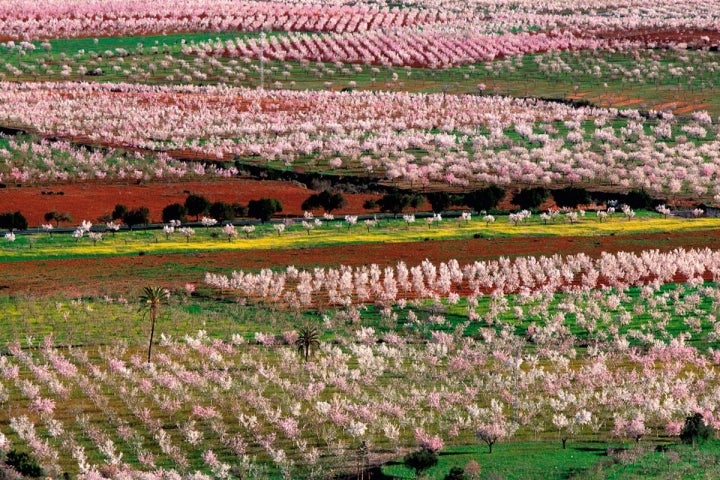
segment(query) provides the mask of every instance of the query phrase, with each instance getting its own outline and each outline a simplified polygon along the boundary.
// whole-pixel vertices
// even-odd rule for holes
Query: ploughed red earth
[[[149,208],[151,221],[160,223],[162,208],[173,203],[184,203],[189,193],[205,196],[212,202],[218,201],[246,204],[251,200],[266,197],[279,198],[283,206],[283,215],[302,216],[301,203],[316,192],[294,183],[265,180],[255,180],[239,178],[216,179],[189,182],[136,184],[75,183],[48,187],[34,186],[22,187],[10,186],[0,189],[0,212],[21,211],[32,228],[44,223],[44,214],[51,211],[70,213],[73,219],[72,225],[77,225],[83,220],[95,222],[97,218],[111,213],[117,203],[131,208],[145,206]],[[369,198],[379,198],[373,195],[343,194],[348,203],[344,208],[333,213],[340,215],[363,212],[362,204]]]

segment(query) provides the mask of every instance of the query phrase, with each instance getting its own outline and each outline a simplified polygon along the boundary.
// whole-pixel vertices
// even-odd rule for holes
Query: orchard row
[[[696,112],[690,121],[679,121],[669,112],[642,115],[636,110],[577,108],[555,103],[494,97],[456,96],[368,92],[304,92],[251,90],[222,87],[154,87],[124,84],[4,84],[1,94],[0,120],[20,128],[89,144],[163,152],[171,156],[198,154],[213,160],[241,159],[254,163],[381,177],[415,187],[436,184],[465,187],[475,184],[604,184],[624,189],[641,188],[659,194],[689,193],[706,199],[718,194],[717,173],[720,163],[716,122],[705,112]]]

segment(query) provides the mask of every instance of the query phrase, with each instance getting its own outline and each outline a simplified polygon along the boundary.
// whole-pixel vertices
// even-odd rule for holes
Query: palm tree
[[[162,287],[157,286],[153,287],[145,287],[143,293],[140,297],[141,306],[141,310],[145,310],[150,313],[151,323],[151,330],[147,361],[149,364],[151,357],[151,352],[155,326],[156,320],[160,310],[160,305],[166,301],[169,296],[169,291]]]
[[[312,350],[320,346],[319,333],[317,327],[311,326],[300,327],[298,334],[298,338],[295,343],[298,351],[303,357],[305,361],[307,361]]]

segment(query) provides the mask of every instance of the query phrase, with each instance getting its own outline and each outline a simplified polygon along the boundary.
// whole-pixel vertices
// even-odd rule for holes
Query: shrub
[[[434,213],[440,213],[448,209],[450,206],[459,202],[457,197],[446,192],[432,192],[425,195],[430,204]]]
[[[387,193],[378,201],[377,204],[382,212],[390,212],[397,216],[399,214],[406,208],[410,207],[413,208],[417,208],[425,201],[421,195],[408,194],[399,192]]]
[[[24,476],[33,477],[39,477],[43,475],[43,471],[35,459],[25,452],[18,452],[13,449],[7,453],[5,463],[9,466],[13,467],[17,472]]]
[[[173,203],[163,208],[162,213],[162,220],[164,223],[168,223],[172,220],[178,220],[184,222],[185,220],[186,210],[185,206],[179,203]]]
[[[378,203],[376,200],[372,199],[367,199],[363,204],[363,208],[367,210],[373,210],[377,208],[378,208]]]
[[[416,473],[416,475],[420,475],[423,471],[435,466],[438,462],[438,454],[426,448],[421,449],[407,454],[404,458],[404,463],[406,467],[413,469]]]
[[[146,224],[149,223],[149,208],[143,206],[125,211],[122,217],[122,222],[126,224],[131,231],[134,225]]]
[[[537,209],[547,198],[549,194],[549,191],[543,187],[534,187],[532,188],[525,188],[520,190],[513,195],[512,203],[523,209]]]
[[[579,205],[591,203],[590,197],[586,189],[578,187],[568,187],[552,191],[553,198],[558,207],[562,207],[575,208]]]
[[[202,196],[198,195],[190,194],[186,199],[184,204],[188,215],[195,216],[197,221],[200,215],[206,213],[210,207],[210,203],[208,199]]]
[[[680,438],[683,443],[696,445],[700,441],[704,441],[711,437],[713,433],[712,427],[706,425],[702,416],[700,413],[695,413],[694,415],[686,417],[685,423],[682,430],[681,429]]]
[[[219,222],[228,221],[232,221],[236,215],[236,211],[233,205],[222,201],[218,201],[211,204],[208,210],[209,216],[215,219]]]
[[[277,213],[282,211],[282,204],[278,199],[272,198],[264,198],[257,200],[251,200],[248,204],[248,216],[259,219],[263,223],[270,220],[273,214]]]
[[[56,219],[58,226],[60,222],[71,222],[73,221],[73,217],[68,213],[66,212],[62,212],[64,213],[59,213],[57,218]]]
[[[654,207],[654,202],[652,198],[646,191],[642,190],[631,190],[625,197],[625,203],[629,206],[634,209],[642,209],[649,210]]]
[[[495,209],[500,201],[505,195],[505,190],[501,187],[494,185],[490,185],[490,186],[467,193],[464,198],[464,204],[478,212]]]
[[[46,212],[44,215],[44,220],[47,222],[55,221],[59,224],[58,218],[60,215],[60,213],[56,211],[49,211],[51,212]]]
[[[120,204],[116,204],[114,209],[111,215],[112,220],[121,220],[126,213],[127,213],[128,209],[129,208],[124,205]]]
[[[0,228],[7,229],[11,231],[18,230],[26,230],[28,226],[27,221],[20,211],[14,212],[8,212],[0,214]]]
[[[409,204],[410,208],[415,209],[417,209],[422,206],[425,202],[425,197],[422,195],[411,195],[410,201]]]
[[[452,467],[450,471],[445,475],[444,480],[466,480],[466,476],[464,471],[463,468],[459,467]]]
[[[301,208],[307,211],[311,211],[317,208],[322,208],[329,213],[346,205],[346,200],[341,193],[332,193],[327,190],[325,190],[318,194],[314,194],[309,197],[302,203]]]
[[[232,206],[234,212],[234,216],[237,217],[244,217],[248,216],[248,209],[247,205],[243,205],[238,203],[233,203]]]

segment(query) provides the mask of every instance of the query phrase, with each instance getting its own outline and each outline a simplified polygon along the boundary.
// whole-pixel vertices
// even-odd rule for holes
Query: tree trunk
[[[561,439],[562,443],[562,448],[565,449],[566,449],[566,446],[567,438],[563,438]]]
[[[153,340],[155,323],[156,317],[156,313],[153,311],[151,311],[151,332],[149,345],[148,352],[147,362],[150,363],[151,357],[151,352]]]

